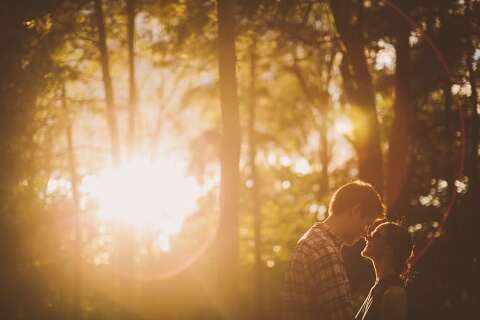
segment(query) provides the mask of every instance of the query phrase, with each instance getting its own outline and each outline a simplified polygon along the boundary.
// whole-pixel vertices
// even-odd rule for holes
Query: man
[[[329,206],[329,217],[324,221],[315,223],[303,236],[298,242],[292,256],[286,273],[283,297],[283,320],[302,319],[349,320],[353,318],[352,302],[349,283],[342,256],[341,249],[343,245],[352,245],[365,234],[369,226],[377,219],[384,215],[384,206],[378,193],[370,184],[358,180],[340,187],[332,196]]]

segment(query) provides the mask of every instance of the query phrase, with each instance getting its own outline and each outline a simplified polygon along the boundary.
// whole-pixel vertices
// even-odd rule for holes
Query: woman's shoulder
[[[383,305],[384,309],[392,310],[402,310],[406,308],[407,302],[407,294],[405,288],[401,286],[391,286],[384,292],[383,299]]]
[[[390,287],[384,292],[382,310],[382,319],[388,319],[403,320],[407,319],[407,295],[405,287],[395,285]]]

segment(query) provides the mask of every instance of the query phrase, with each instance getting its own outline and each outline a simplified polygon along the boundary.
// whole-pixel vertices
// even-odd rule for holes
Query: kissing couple
[[[407,320],[407,295],[404,285],[407,275],[407,262],[412,253],[413,244],[409,232],[397,223],[389,222],[378,223],[385,217],[385,207],[378,192],[369,184],[358,180],[342,186],[334,192],[329,204],[329,217],[321,222],[316,222],[299,240],[291,257],[285,276],[282,316],[282,320],[305,319],[346,320]],[[352,245],[363,236],[367,240],[361,255],[371,261],[375,270],[376,281],[359,310],[354,312],[349,282],[341,251],[343,245]]]

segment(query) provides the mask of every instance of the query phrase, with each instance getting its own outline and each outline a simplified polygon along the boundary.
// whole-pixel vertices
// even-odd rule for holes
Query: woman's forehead
[[[382,234],[385,234],[387,232],[387,228],[386,226],[388,225],[384,224],[381,224],[375,228],[372,233],[376,233],[378,232]]]

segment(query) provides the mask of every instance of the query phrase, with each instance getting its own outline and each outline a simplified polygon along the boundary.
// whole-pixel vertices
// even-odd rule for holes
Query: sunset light
[[[352,123],[351,122],[349,118],[345,117],[340,117],[342,118],[337,119],[335,123],[335,128],[338,133],[343,134],[350,134],[353,129]]]
[[[477,317],[479,255],[475,243],[480,243],[480,78],[480,1],[259,1],[1,0],[0,67],[0,235],[1,244],[0,301],[1,319],[185,319],[378,319],[415,320],[473,319]],[[344,253],[340,242],[353,247]],[[373,217],[385,211],[381,223]]]
[[[98,174],[85,178],[83,189],[85,196],[97,202],[98,208],[98,216],[101,220],[126,224],[138,229],[148,228],[155,229],[163,235],[172,235],[180,232],[184,220],[197,209],[197,200],[202,194],[202,189],[193,177],[186,175],[186,161],[179,157],[168,157],[152,162],[146,159],[138,159],[118,167],[107,168]]]

